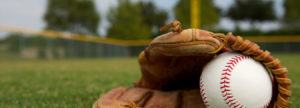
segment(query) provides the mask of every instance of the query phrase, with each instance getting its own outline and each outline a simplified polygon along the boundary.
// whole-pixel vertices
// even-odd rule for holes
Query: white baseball
[[[219,55],[205,66],[202,73],[200,80],[200,90],[202,98],[206,106],[212,108],[266,108],[270,102],[272,97],[272,80],[269,73],[264,66],[260,63],[251,58],[251,57],[236,53],[228,52]]]

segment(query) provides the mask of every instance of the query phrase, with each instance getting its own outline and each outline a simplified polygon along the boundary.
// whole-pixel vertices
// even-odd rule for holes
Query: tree
[[[244,20],[248,20],[252,23],[257,21],[259,22],[261,21],[272,20],[276,18],[272,7],[273,1],[269,0],[235,0],[235,5],[230,8],[226,15],[227,16],[234,20],[239,21]]]
[[[100,19],[100,16],[96,10],[96,8],[93,0],[48,0],[48,3],[47,10],[44,16],[44,19],[46,23],[46,29],[61,31],[68,31],[74,33],[83,34],[98,35],[97,30]],[[49,40],[49,39],[45,42],[49,44],[44,48],[51,49],[52,52],[55,52],[59,49],[49,47],[53,47],[53,43],[60,44],[66,44],[65,50],[67,56],[72,56],[87,57],[91,55],[90,51],[95,50],[88,47],[90,43],[75,41],[67,40],[61,41],[55,40]]]
[[[111,24],[111,25],[108,30],[108,36],[113,38],[124,39],[147,39],[151,38],[151,27],[144,23],[144,17],[141,15],[142,11],[142,5],[139,3],[133,3],[128,0],[119,0],[119,5],[116,7],[111,9],[108,16],[108,19]]]
[[[201,10],[200,18],[201,22],[201,27],[203,27],[209,29],[210,27],[211,26],[218,23],[219,19],[219,13],[218,9],[214,6],[213,1],[214,0],[200,0],[202,1],[200,6]],[[176,19],[180,21],[184,27],[185,27],[189,28],[191,24],[190,23],[191,16],[190,13],[190,0],[179,0],[179,1],[175,7],[175,15]]]
[[[142,7],[142,11],[141,15],[143,16],[144,22],[146,24],[150,27],[151,27],[152,31],[152,35],[155,36],[159,34],[159,28],[164,25],[168,17],[167,12],[163,10],[157,8],[153,3],[154,2],[145,1],[147,2],[141,2]]]
[[[46,29],[56,30],[63,31],[68,31],[76,33],[87,34],[97,34],[97,30],[100,18],[95,6],[93,0],[48,0],[48,4],[46,14],[44,15],[44,19],[46,22]]]
[[[300,29],[300,19],[299,21],[300,17],[300,7],[299,5],[300,1],[298,0],[285,0],[284,6],[285,6],[284,22],[286,23],[286,27],[289,29]]]

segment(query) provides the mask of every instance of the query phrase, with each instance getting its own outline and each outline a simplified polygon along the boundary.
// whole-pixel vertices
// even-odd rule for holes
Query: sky
[[[0,0],[0,25],[6,25],[20,27],[33,29],[40,30],[46,26],[43,20],[44,11],[45,13],[47,4],[47,0]],[[101,15],[101,21],[99,26],[99,30],[100,35],[105,35],[107,27],[109,27],[109,23],[105,17],[109,9],[113,7],[118,5],[118,0],[95,0],[95,5],[96,3],[97,10]],[[170,12],[169,14],[172,18],[173,14],[171,11],[178,1],[179,0],[152,0],[158,7],[166,10]],[[214,4],[218,7],[225,11],[232,5],[234,0],[214,0]],[[221,18],[221,19],[218,25],[221,28],[232,30],[234,27],[233,21],[227,18]],[[258,25],[262,30],[266,30],[275,29],[279,27],[279,22],[265,22]],[[282,7],[283,0],[275,0],[275,7],[274,9],[278,17],[282,16],[284,12],[283,5]],[[242,29],[246,29],[250,27],[250,22],[241,22]],[[4,38],[4,34],[0,32],[0,38]],[[174,19],[170,18],[169,21]],[[138,1],[134,0],[132,1]]]

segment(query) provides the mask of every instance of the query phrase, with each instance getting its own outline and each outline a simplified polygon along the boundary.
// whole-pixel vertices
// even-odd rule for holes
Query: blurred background
[[[292,108],[300,107],[299,80],[300,70],[297,65],[300,60],[300,0],[0,0],[0,7],[0,107],[73,107],[91,107],[92,103],[103,93],[114,87],[121,86],[129,86],[138,79],[140,75],[136,56],[149,44],[152,39],[161,34],[159,28],[165,24],[171,22],[176,19],[182,22],[184,28],[188,28],[192,27],[222,33],[232,32],[245,38],[256,42],[264,49],[271,51],[277,57],[279,57],[283,64],[289,68],[291,78],[294,82],[293,88]]]

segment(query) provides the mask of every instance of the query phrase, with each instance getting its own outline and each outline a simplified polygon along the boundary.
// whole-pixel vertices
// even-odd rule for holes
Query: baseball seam
[[[200,94],[202,98],[203,102],[205,105],[205,106],[209,107],[208,101],[207,98],[204,87],[204,83],[201,77],[200,80]]]
[[[235,56],[233,57],[229,60],[228,61],[224,67],[224,69],[222,70],[220,82],[220,87],[222,94],[224,100],[229,107],[234,108],[244,108],[245,106],[240,103],[233,95],[231,91],[230,84],[230,83],[232,72],[235,66],[240,62],[244,60],[249,58],[249,56],[239,55],[241,56]]]
[[[228,105],[232,108],[244,108],[247,106],[242,105],[233,95],[231,92],[230,85],[230,80],[232,73],[233,70],[236,65],[240,62],[251,57],[248,56],[240,55],[239,56],[235,56],[233,57],[229,60],[228,61],[224,67],[224,69],[222,71],[220,83],[220,87],[222,94],[223,98],[227,105]],[[263,108],[267,108],[269,104],[270,103],[266,103],[266,104],[261,107]]]

